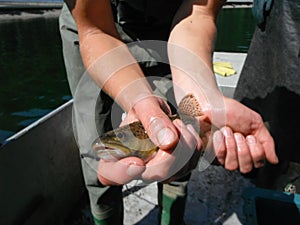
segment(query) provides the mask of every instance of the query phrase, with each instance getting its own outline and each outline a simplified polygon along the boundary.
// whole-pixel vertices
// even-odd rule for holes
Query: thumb
[[[129,157],[116,161],[110,161],[100,160],[97,173],[99,181],[104,185],[120,185],[125,184],[137,178],[143,173],[146,168],[144,163],[141,159],[134,157]]]
[[[177,132],[172,129],[173,125],[170,126],[169,122],[169,118],[156,117],[152,117],[148,126],[148,131],[150,139],[157,145],[162,149],[171,148],[177,143]]]
[[[142,123],[148,135],[153,143],[162,149],[169,149],[177,145],[178,140],[178,136],[177,131],[174,125],[170,119],[165,112],[167,110],[162,110],[162,108],[166,109],[167,107],[163,100],[156,97],[150,97],[137,102],[134,106],[134,110],[139,119]]]

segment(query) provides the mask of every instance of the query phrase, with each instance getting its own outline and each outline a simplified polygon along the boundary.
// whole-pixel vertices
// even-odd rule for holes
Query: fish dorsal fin
[[[203,114],[201,107],[199,104],[199,103],[193,94],[187,94],[180,102],[178,108],[179,113],[194,117],[202,116]]]

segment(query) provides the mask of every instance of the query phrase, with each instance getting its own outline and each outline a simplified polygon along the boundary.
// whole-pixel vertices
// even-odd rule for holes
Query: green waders
[[[160,225],[184,225],[184,217],[185,207],[187,196],[187,192],[188,180],[190,176],[189,174],[188,176],[181,179],[177,182],[175,181],[168,184],[164,184],[158,183],[158,197],[159,211],[158,220],[160,221]]]

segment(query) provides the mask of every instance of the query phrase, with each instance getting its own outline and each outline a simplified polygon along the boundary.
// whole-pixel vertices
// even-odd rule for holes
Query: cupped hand
[[[256,112],[236,101],[232,99],[224,97],[226,121],[225,125],[219,130],[214,133],[213,140],[214,149],[218,160],[227,170],[234,170],[238,169],[243,173],[249,172],[254,168],[258,168],[264,165],[264,161],[266,160],[273,164],[279,163],[276,155],[274,141],[263,121],[260,115]]]
[[[197,166],[198,160],[201,154],[201,150],[203,147],[203,143],[198,134],[195,130],[191,124],[184,124],[181,120],[177,119],[173,122],[176,127],[180,135],[180,139],[176,147],[172,149],[166,150],[159,149],[157,153],[154,158],[149,161],[146,165],[146,170],[142,174],[141,179],[145,182],[151,182],[155,181],[164,182],[169,182],[177,179],[186,175]]]
[[[228,170],[232,171],[238,169],[242,173],[246,173],[250,172],[254,168],[258,168],[263,166],[266,158],[266,154],[261,143],[256,140],[255,136],[249,135],[245,137],[240,133],[236,132],[235,134],[229,127],[224,127],[214,133],[214,148],[218,162],[222,165]]]

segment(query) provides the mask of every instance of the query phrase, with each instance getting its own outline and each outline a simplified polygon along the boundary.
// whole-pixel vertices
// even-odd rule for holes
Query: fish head
[[[92,145],[93,150],[97,153],[97,156],[103,159],[108,160],[118,160],[129,156],[133,156],[138,157],[144,160],[148,160],[158,149],[149,138],[145,130],[140,122],[135,122],[130,124],[123,126],[107,132],[102,135],[95,140]]]

